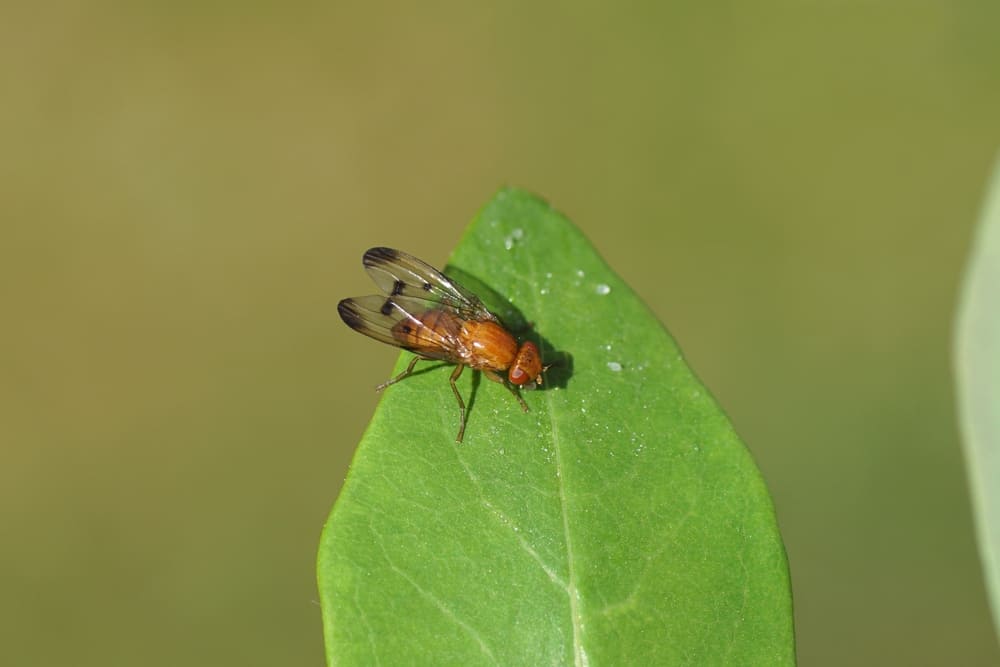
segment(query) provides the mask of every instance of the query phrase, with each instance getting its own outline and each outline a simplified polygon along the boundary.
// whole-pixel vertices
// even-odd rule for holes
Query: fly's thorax
[[[464,321],[459,335],[459,339],[467,350],[468,356],[467,364],[473,368],[486,370],[501,371],[507,370],[514,361],[518,348],[515,338],[499,324],[492,321],[485,320],[481,321]]]

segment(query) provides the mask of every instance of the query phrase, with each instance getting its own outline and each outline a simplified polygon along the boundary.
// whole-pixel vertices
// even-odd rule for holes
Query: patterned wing
[[[438,310],[428,310],[427,301],[403,296],[388,297],[376,295],[342,299],[338,305],[338,312],[344,322],[353,329],[378,341],[414,352],[424,357],[454,362],[458,357],[459,342],[457,336],[457,327],[448,325],[455,319],[441,316],[448,315]]]
[[[368,250],[363,256],[363,264],[379,288],[392,298],[405,297],[447,307],[464,319],[480,321],[487,320],[498,322],[498,318],[471,292],[426,263],[402,251],[384,247],[376,247]]]

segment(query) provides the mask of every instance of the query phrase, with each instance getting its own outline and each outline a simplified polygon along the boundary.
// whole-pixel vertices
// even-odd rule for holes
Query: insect
[[[405,370],[377,387],[377,392],[408,377],[419,360],[437,360],[457,364],[450,377],[450,385],[460,409],[460,424],[455,442],[462,442],[466,424],[466,406],[455,383],[466,366],[484,373],[488,378],[506,386],[526,413],[529,408],[516,387],[533,388],[542,383],[543,365],[538,347],[531,340],[518,344],[515,338],[477,296],[426,263],[404,252],[384,247],[374,247],[363,255],[363,265],[384,295],[373,295],[342,299],[338,305],[338,312],[345,323],[353,329],[379,341],[411,351],[416,354]]]

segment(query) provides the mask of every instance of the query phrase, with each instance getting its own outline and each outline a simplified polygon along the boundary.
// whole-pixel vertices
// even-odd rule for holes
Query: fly
[[[455,442],[462,442],[466,423],[466,406],[455,383],[466,366],[484,373],[488,378],[505,386],[517,400],[525,413],[528,407],[517,387],[532,388],[543,383],[542,374],[545,370],[538,347],[531,341],[519,343],[477,296],[426,263],[404,252],[384,247],[368,249],[363,258],[363,265],[383,294],[348,298],[339,302],[338,311],[344,322],[353,329],[374,339],[412,352],[416,355],[403,372],[378,386],[377,392],[410,376],[417,362],[423,360],[443,361],[457,365],[450,377],[450,385],[460,409],[460,424]]]

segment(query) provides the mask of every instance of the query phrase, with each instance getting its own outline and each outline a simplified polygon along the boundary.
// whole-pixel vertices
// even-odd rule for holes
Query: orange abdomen
[[[462,329],[462,321],[455,315],[442,309],[431,309],[412,319],[404,319],[398,322],[392,329],[392,334],[402,347],[417,352],[427,353],[436,358],[440,357],[440,352],[450,350],[441,347],[439,340],[452,340],[456,338]]]

